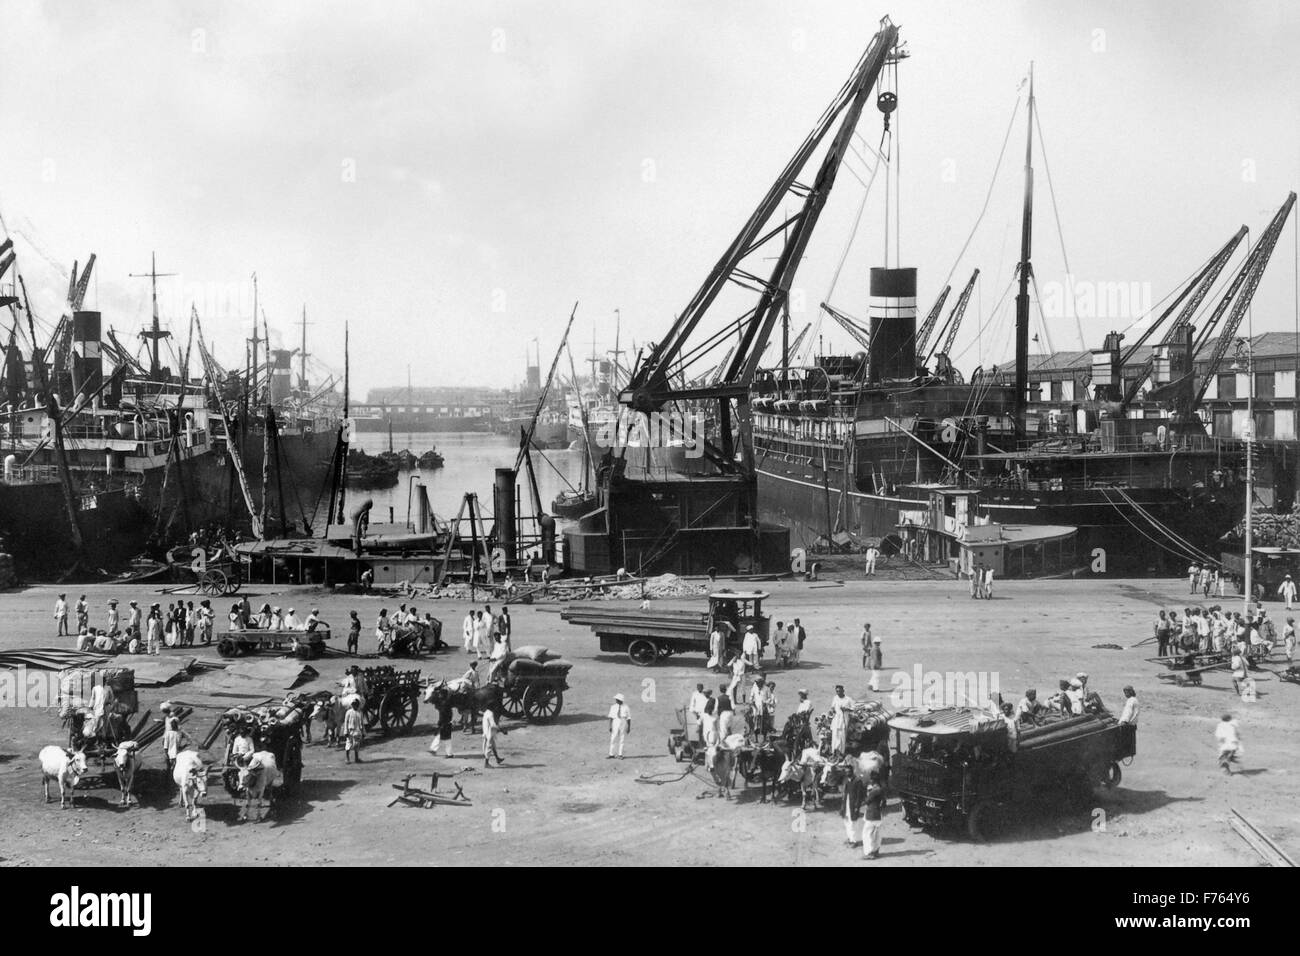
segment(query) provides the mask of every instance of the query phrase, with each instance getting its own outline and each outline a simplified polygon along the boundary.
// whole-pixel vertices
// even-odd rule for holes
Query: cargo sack
[[[547,647],[538,645],[528,645],[517,649],[513,652],[516,658],[522,658],[541,663],[551,656]]]
[[[561,674],[567,674],[573,666],[572,663],[559,658],[546,661],[542,666],[542,672],[546,674],[556,673]]]
[[[534,675],[540,673],[543,669],[543,665],[537,661],[527,658],[516,658],[511,660],[507,668],[508,673],[514,675]]]
[[[105,713],[124,716],[134,715],[138,710],[138,693],[134,690],[112,694],[106,704]]]

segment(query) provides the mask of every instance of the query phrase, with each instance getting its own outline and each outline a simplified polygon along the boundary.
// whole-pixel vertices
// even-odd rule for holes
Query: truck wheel
[[[218,643],[217,648],[218,654],[222,657],[230,658],[238,655],[239,650],[238,645],[233,639],[227,638],[223,638]]]
[[[1108,790],[1118,786],[1122,780],[1122,770],[1118,762],[1112,762],[1107,769],[1103,779],[1103,784]]]
[[[996,836],[998,824],[998,815],[996,806],[986,802],[982,802],[975,805],[968,815],[966,820],[967,832],[971,839],[980,842],[988,842],[992,837]]]
[[[646,639],[635,639],[628,645],[628,655],[632,662],[640,666],[649,666],[655,663],[659,657],[659,649],[654,642]]]

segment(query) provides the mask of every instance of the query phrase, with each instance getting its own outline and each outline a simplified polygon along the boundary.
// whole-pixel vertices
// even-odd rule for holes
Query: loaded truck
[[[887,723],[895,738],[890,784],[902,801],[905,822],[916,827],[963,826],[972,839],[985,840],[1001,831],[1026,806],[1065,805],[1087,799],[1097,787],[1108,789],[1118,785],[1122,777],[1120,762],[1136,754],[1136,726],[1122,723],[1106,711],[1050,719],[1038,726],[1011,727],[1004,718],[975,708],[954,707],[933,710],[911,709],[897,713]]]
[[[674,654],[701,653],[708,659],[710,635],[716,626],[721,632],[725,648],[738,650],[747,627],[752,625],[764,645],[768,640],[770,617],[762,614],[762,603],[768,596],[767,592],[721,590],[708,595],[707,604],[689,608],[655,608],[644,610],[611,602],[570,606],[561,613],[561,618],[569,623],[588,626],[600,638],[600,651],[627,654],[633,663],[642,666],[654,665]]]

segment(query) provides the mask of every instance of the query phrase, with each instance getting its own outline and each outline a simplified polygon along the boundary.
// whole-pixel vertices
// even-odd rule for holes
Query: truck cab
[[[762,603],[768,596],[767,592],[755,591],[740,592],[724,590],[709,594],[709,607],[705,638],[706,642],[715,627],[721,630],[725,649],[738,649],[748,626],[753,626],[761,642],[766,644],[769,638],[770,616],[762,614]]]

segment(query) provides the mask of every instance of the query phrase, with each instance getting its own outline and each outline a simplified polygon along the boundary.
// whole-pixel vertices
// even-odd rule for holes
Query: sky
[[[192,303],[220,362],[240,366],[253,315],[253,280],[275,344],[295,347],[305,306],[314,377],[343,368],[344,322],[351,326],[352,392],[411,381],[418,386],[515,386],[535,338],[547,366],[576,302],[574,355],[613,348],[616,332],[624,349],[660,339],[858,61],[884,15],[891,15],[911,56],[900,66],[894,144],[899,265],[916,266],[923,310],[951,273],[955,296],[973,267],[982,273],[953,353],[962,369],[1006,361],[1012,352],[1008,289],[1017,256],[1025,129],[1024,80],[1032,59],[1043,149],[1036,157],[1034,260],[1045,316],[1034,319],[1035,351],[1097,347],[1107,330],[1128,328],[1246,223],[1254,240],[1300,176],[1300,18],[1285,0],[1236,3],[1022,2],[907,3],[632,0],[625,2],[134,2],[86,5],[6,0],[0,99],[0,212],[41,319],[58,319],[72,261],[99,256],[87,302],[122,336],[148,321],[150,254],[157,253],[163,320],[184,341]],[[868,268],[883,264],[884,176],[872,185],[859,229],[852,229],[870,167],[855,156],[840,177],[796,279],[795,327],[814,319],[819,301],[865,317]],[[1291,330],[1296,322],[1296,216],[1292,217],[1254,302],[1253,330]],[[855,349],[829,322],[819,327],[821,349]],[[869,108],[858,130],[867,144],[881,141],[880,114]],[[1019,100],[1006,154],[992,188],[994,166]],[[753,303],[732,295],[721,323]]]

